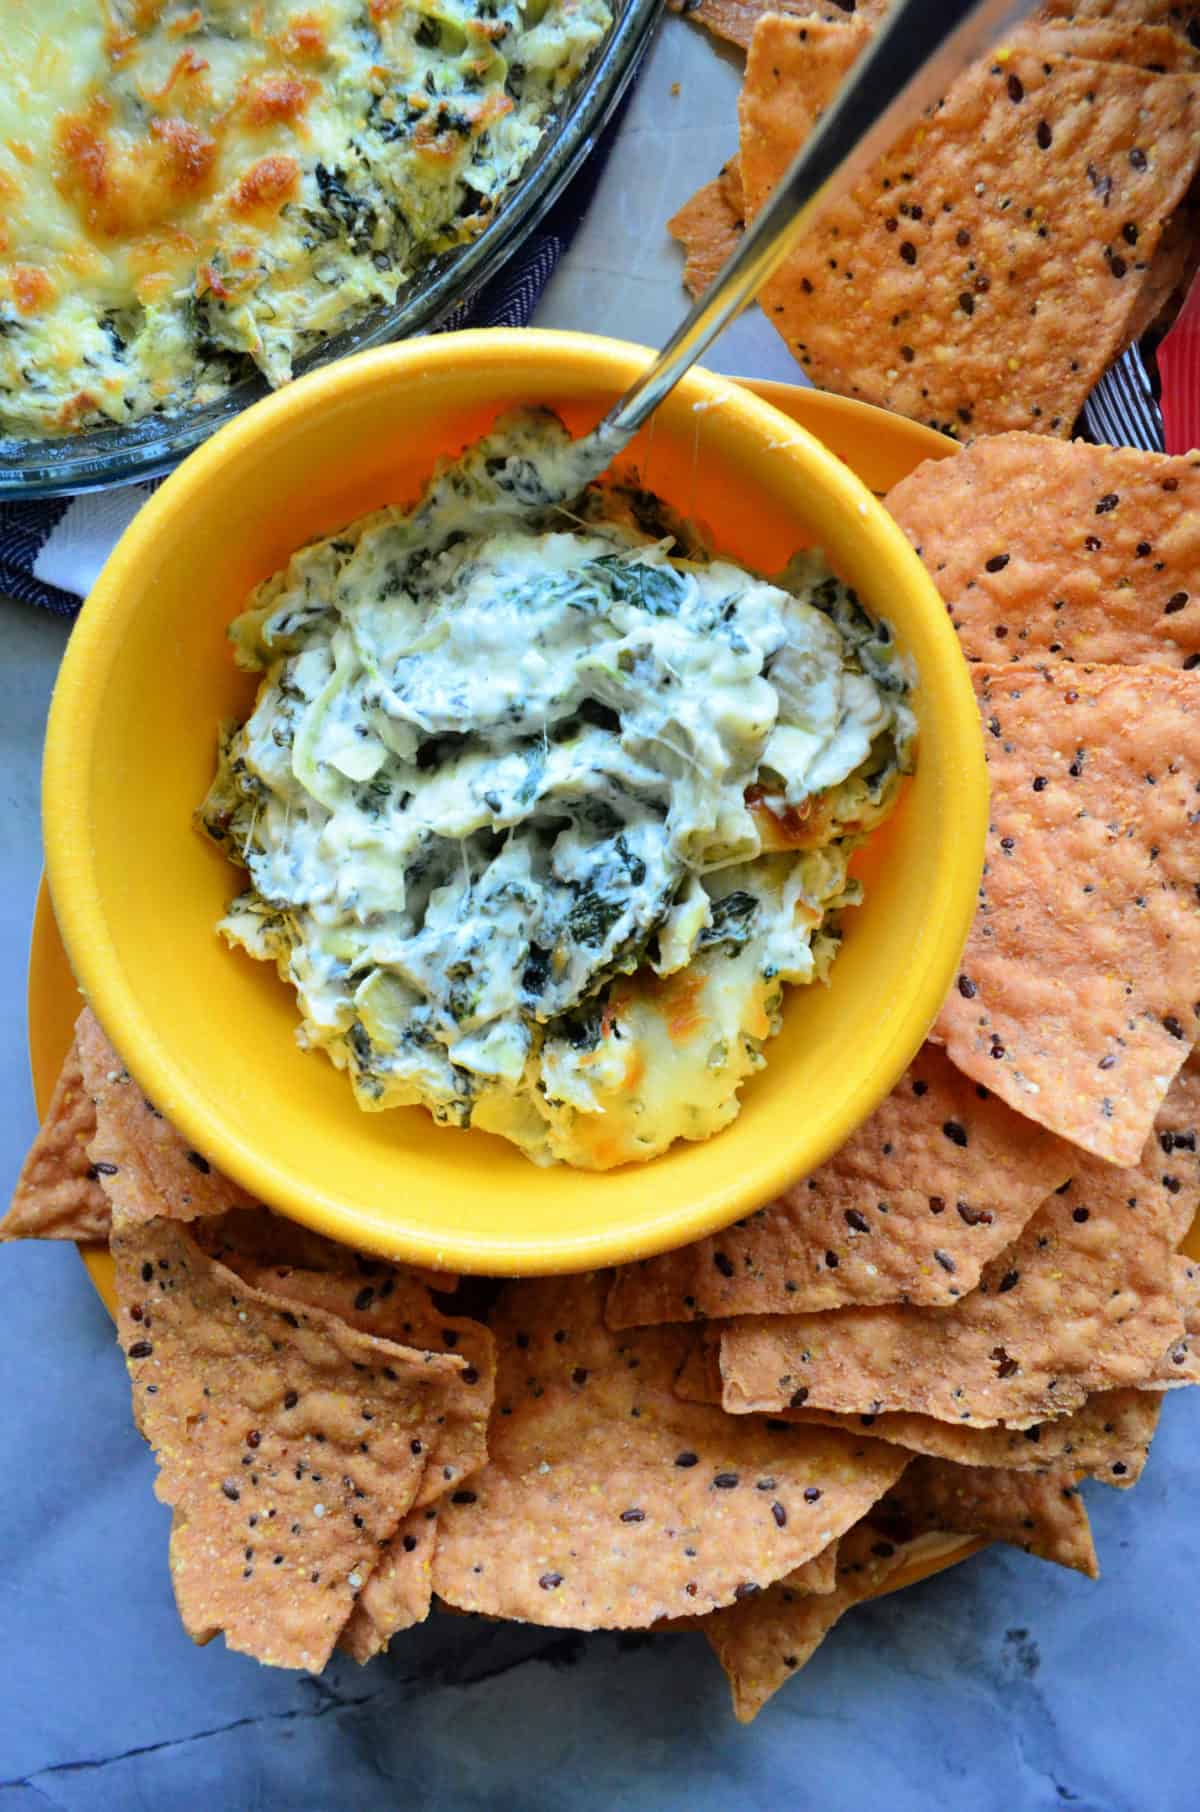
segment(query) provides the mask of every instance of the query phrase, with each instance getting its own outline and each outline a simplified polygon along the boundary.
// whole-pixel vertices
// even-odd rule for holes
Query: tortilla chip
[[[355,1276],[365,1285],[400,1275],[438,1293],[452,1293],[459,1281],[458,1274],[408,1266],[399,1267],[327,1238],[305,1226],[261,1207],[233,1211],[224,1217],[204,1222],[192,1231],[206,1252],[238,1271],[244,1262],[254,1265],[281,1265],[310,1271],[337,1272]]]
[[[845,1413],[804,1407],[774,1412],[795,1426],[821,1425],[867,1434],[912,1452],[965,1465],[1044,1473],[1055,1468],[1093,1476],[1117,1488],[1131,1488],[1142,1475],[1158,1423],[1164,1394],[1153,1383],[1174,1367],[1175,1342],[1137,1386],[1093,1392],[1076,1411],[1024,1427],[975,1427],[916,1412]],[[723,1391],[720,1361],[721,1334],[715,1325],[700,1331],[675,1381],[675,1393],[690,1402],[721,1403]],[[1190,1348],[1195,1313],[1189,1279],[1183,1288],[1176,1259],[1174,1286]]]
[[[418,1352],[357,1333],[331,1316],[262,1294],[206,1255],[177,1223],[161,1220],[130,1227],[114,1236],[119,1336],[129,1366],[137,1418],[159,1461],[157,1495],[172,1507],[171,1568],[180,1616],[197,1642],[223,1629],[229,1646],[267,1663],[321,1671],[385,1542],[413,1506],[457,1359]]]
[[[859,22],[866,28],[861,35],[863,44],[886,14],[890,0],[668,0],[671,9],[703,25],[715,36],[748,51],[757,22],[768,12],[801,21],[825,21],[845,26]]]
[[[95,1132],[95,1109],[83,1081],[77,1043],[73,1041],[56,1083],[47,1114],[22,1167],[8,1213],[0,1223],[0,1239],[51,1238],[85,1241],[107,1241],[111,1209],[86,1149]]]
[[[434,1566],[434,1591],[459,1608],[574,1629],[645,1627],[682,1613],[704,1612],[749,1594],[809,1561],[856,1520],[894,1480],[907,1457],[870,1440],[728,1417],[718,1408],[686,1404],[672,1394],[672,1381],[689,1339],[686,1330],[656,1329],[615,1337],[602,1324],[607,1277],[592,1275],[514,1283],[505,1289],[490,1323],[499,1343],[499,1372],[487,1467],[442,1504]]]
[[[1187,1240],[1200,1209],[1200,1053],[1194,1050],[1175,1079],[1155,1121],[1155,1134],[1160,1180],[1171,1200],[1170,1223],[1171,1237],[1176,1248]],[[1152,1143],[1144,1154],[1147,1161],[1154,1155]]]
[[[801,1409],[783,1412],[786,1419],[799,1425],[822,1424],[870,1434],[909,1451],[969,1466],[1042,1474],[1055,1469],[1093,1476],[1116,1487],[1127,1488],[1138,1482],[1145,1465],[1161,1411],[1162,1393],[1140,1386],[1091,1394],[1081,1408],[1071,1414],[1022,1429],[973,1427],[941,1421],[927,1415],[898,1412],[857,1416]]]
[[[820,1553],[790,1573],[780,1583],[793,1595],[827,1596],[836,1589],[840,1540],[834,1540]],[[683,1633],[702,1630],[711,1617],[724,1614],[719,1612],[709,1612],[707,1616],[689,1615],[665,1619],[654,1626],[655,1633]],[[748,1598],[757,1595],[751,1594],[736,1602],[748,1602]]]
[[[229,1261],[232,1270],[259,1291],[336,1316],[352,1329],[410,1349],[457,1355],[464,1368],[447,1381],[443,1418],[429,1448],[427,1472],[416,1501],[418,1508],[432,1503],[486,1463],[488,1424],[495,1392],[496,1370],[495,1338],[480,1322],[440,1313],[425,1285],[404,1272],[389,1269],[369,1283],[360,1276],[307,1270],[285,1265],[257,1265],[244,1261]]]
[[[674,1393],[684,1401],[719,1404],[722,1398],[723,1386],[720,1365],[721,1326],[715,1325],[697,1330],[674,1380]]]
[[[1042,0],[1041,13],[1047,17],[1081,23],[1098,20],[1126,22],[1131,25],[1160,26],[1173,32],[1194,48],[1197,42],[1197,23],[1200,17],[1195,6],[1182,4],[1177,0]]]
[[[1147,1390],[1170,1389],[1200,1383],[1200,1265],[1184,1256],[1175,1260],[1174,1273],[1175,1291],[1184,1322],[1183,1334],[1172,1343],[1145,1385]]]
[[[829,209],[761,292],[762,309],[817,384],[902,413],[957,437],[1024,427],[1067,437],[1087,395],[1127,338],[1127,322],[1166,221],[1184,197],[1200,157],[1200,80],[1020,51],[971,65],[934,112],[908,133],[846,200]],[[843,26],[809,26],[770,16],[755,29],[741,102],[741,164],[748,219],[754,218],[829,101],[855,52]]]
[[[1200,54],[1182,31],[1167,24],[1142,23],[1141,0],[1131,0],[1130,12],[1122,17],[1038,17],[1009,32],[994,54],[1001,57],[1007,49],[1024,48],[1050,55],[1067,55],[1099,61],[1121,62],[1160,73],[1194,68],[1200,60]],[[748,51],[758,20],[769,13],[796,19],[845,25],[857,21],[874,31],[886,16],[888,0],[668,0],[670,9],[703,25],[715,36]],[[1179,10],[1163,7],[1158,10],[1164,14]]]
[[[1149,1377],[1166,1349],[1184,1333],[1172,1277],[1171,1199],[1160,1178],[1157,1145],[1151,1146],[1142,1165],[1128,1171],[1082,1156],[1073,1183],[1049,1198],[1011,1249],[989,1264],[977,1289],[952,1309],[920,1309],[903,1305],[835,1310],[816,1315],[747,1318],[724,1325],[720,1357],[726,1408],[737,1413],[806,1406],[858,1414],[905,1410],[979,1427],[1024,1427],[1077,1410],[1090,1392],[1135,1385]]]
[[[973,1289],[985,1264],[1012,1242],[1048,1194],[1069,1178],[1077,1158],[1073,1148],[1036,1127],[966,1079],[936,1046],[926,1045],[893,1092],[830,1161],[771,1204],[715,1236],[654,1258],[618,1268],[607,1306],[608,1324],[616,1328],[709,1316],[816,1311],[853,1303],[949,1304]]]
[[[1136,1165],[1167,1089],[1196,1039],[1200,940],[1193,813],[1200,784],[1200,676],[1124,667],[1084,668],[1062,664],[1046,668],[977,666],[972,672],[984,721],[992,800],[979,910],[962,959],[960,978],[944,1004],[934,1032],[959,1068],[1034,1120],[1113,1164]]]
[[[111,1203],[115,1222],[131,1225],[164,1217],[183,1220],[224,1213],[231,1208],[249,1206],[252,1200],[242,1188],[217,1170],[207,1158],[195,1151],[144,1096],[89,1010],[79,1017],[77,1039],[84,1080],[95,1105],[96,1133],[87,1150]]]
[[[995,60],[1002,61],[1007,51],[1024,50],[1051,56],[1069,56],[1086,60],[1127,64],[1154,73],[1187,72],[1196,69],[1200,57],[1183,36],[1163,25],[1142,23],[1135,18],[1119,19],[1033,18],[1008,33],[993,53]]]
[[[438,1511],[435,1504],[411,1510],[392,1537],[384,1543],[336,1644],[361,1666],[387,1648],[393,1635],[426,1621],[430,1613],[432,1596],[432,1566],[437,1530]]]
[[[790,1577],[762,1592],[704,1619],[700,1625],[729,1680],[737,1721],[748,1724],[785,1681],[807,1663],[831,1629],[850,1608],[875,1594],[908,1557],[905,1548],[868,1522],[859,1524],[843,1537],[839,1546],[837,1581],[833,1593],[817,1597],[795,1589]]]
[[[429,1616],[437,1501],[487,1462],[486,1436],[495,1387],[495,1341],[480,1322],[440,1312],[420,1277],[370,1260],[352,1273],[318,1272],[284,1264],[258,1265],[242,1259],[229,1259],[230,1267],[255,1287],[285,1300],[301,1302],[338,1317],[351,1327],[410,1348],[456,1353],[466,1368],[447,1381],[445,1407],[430,1441],[426,1471],[412,1512],[382,1549],[337,1645],[362,1664],[386,1648],[394,1635]]]
[[[1043,1473],[1056,1468],[1093,1476],[1121,1489],[1136,1484],[1144,1469],[1159,1419],[1163,1397],[1147,1380],[1136,1386],[1092,1393],[1075,1412],[1021,1428],[968,1426],[916,1412],[847,1413],[802,1407],[775,1412],[796,1426],[822,1425],[868,1434],[914,1453],[974,1466]],[[721,1403],[723,1388],[720,1365],[720,1332],[714,1327],[699,1331],[675,1382],[675,1393],[688,1401]],[[1175,1276],[1175,1286],[1188,1332],[1190,1311]],[[1173,1363],[1169,1353],[1161,1357],[1150,1376],[1158,1376]]]
[[[439,1313],[427,1287],[411,1274],[373,1263],[370,1282],[359,1271],[335,1273],[230,1259],[231,1268],[254,1287],[284,1300],[302,1303],[338,1317],[350,1327],[409,1348],[456,1353],[466,1368],[446,1381],[446,1402],[429,1442],[426,1469],[412,1512],[384,1545],[337,1644],[361,1664],[386,1648],[392,1636],[429,1616],[437,1501],[487,1462],[487,1428],[495,1389],[495,1342],[488,1329],[478,1322]]]
[[[905,530],[946,602],[968,660],[986,662],[1059,660],[1167,667],[1200,666],[1200,459],[1012,434],[978,440],[956,458],[925,462],[890,492],[885,504]]]
[[[788,1584],[797,1592],[805,1592],[815,1596],[825,1596],[836,1590],[837,1578],[837,1567],[840,1544],[840,1539],[832,1542],[821,1552],[786,1576]]]
[[[910,1541],[924,1532],[943,1531],[977,1535],[1019,1546],[1023,1551],[1095,1578],[1100,1574],[1088,1517],[1076,1482],[1069,1471],[1036,1476],[1009,1471],[957,1465],[936,1459],[915,1460],[871,1517],[898,1541]]]
[[[686,256],[682,282],[695,298],[705,292],[738,244],[744,227],[740,174],[736,155],[724,167],[716,179],[706,185],[688,200],[667,223],[668,232],[683,246]]]

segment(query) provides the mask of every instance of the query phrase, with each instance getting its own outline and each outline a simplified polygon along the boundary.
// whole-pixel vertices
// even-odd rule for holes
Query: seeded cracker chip
[[[1037,1557],[1077,1570],[1094,1579],[1100,1575],[1087,1512],[1074,1479],[1068,1471],[1039,1476],[951,1464],[941,1460],[924,1458],[913,1461],[892,1491],[872,1513],[872,1520],[898,1541],[908,1541],[925,1532],[943,1531],[978,1535],[1012,1544]]]
[[[261,1265],[279,1264],[314,1271],[332,1271],[367,1278],[368,1272],[359,1268],[365,1264],[372,1271],[382,1271],[383,1265],[263,1207],[233,1209],[224,1215],[210,1217],[192,1229],[193,1237],[211,1257],[240,1272]]]
[[[836,1589],[837,1579],[837,1565],[840,1541],[836,1539],[817,1555],[785,1577],[788,1583],[797,1591],[803,1591],[816,1596],[828,1595]]]
[[[696,298],[705,292],[740,240],[744,225],[740,175],[738,161],[734,156],[716,178],[692,196],[667,223],[668,231],[684,248],[686,255],[683,277],[685,287]]]
[[[798,21],[823,21],[843,25],[859,23],[872,29],[883,21],[890,0],[853,0],[847,5],[844,0],[736,0],[669,0],[672,9],[703,25],[715,36],[748,50],[757,23],[767,13],[779,14]],[[865,28],[861,37],[864,44],[870,33]]]
[[[836,1590],[840,1540],[835,1540],[809,1561],[785,1576],[781,1583],[791,1595],[827,1596]],[[702,1631],[713,1616],[720,1616],[722,1612],[711,1612],[706,1616],[685,1616],[663,1620],[654,1626],[656,1632],[682,1633],[689,1631]],[[755,1595],[751,1592],[736,1602],[743,1602]]]
[[[271,1664],[321,1671],[384,1544],[413,1506],[457,1359],[415,1351],[360,1334],[318,1310],[298,1308],[251,1289],[223,1266],[209,1259],[179,1225],[162,1219],[128,1228],[114,1236],[119,1336],[129,1366],[137,1419],[160,1464],[156,1492],[174,1509],[170,1564],[180,1616],[197,1642],[223,1629],[229,1647]]]
[[[706,1612],[787,1574],[826,1548],[894,1482],[908,1457],[872,1441],[812,1429],[803,1433],[756,1418],[742,1423],[716,1408],[683,1403],[672,1394],[672,1381],[689,1338],[685,1330],[657,1329],[614,1337],[603,1326],[604,1275],[537,1280],[507,1287],[491,1320],[499,1345],[499,1370],[488,1466],[441,1506],[433,1588],[439,1597],[462,1609],[575,1629],[645,1627],[681,1613]]]
[[[1200,1052],[1193,1051],[1175,1079],[1155,1121],[1156,1154],[1153,1144],[1148,1145],[1144,1158],[1147,1167],[1157,1163],[1159,1180],[1171,1199],[1170,1236],[1175,1247],[1185,1241],[1200,1211]]]
[[[725,1407],[736,1413],[808,1406],[862,1415],[903,1409],[984,1428],[1003,1422],[1016,1429],[1072,1412],[1093,1391],[1132,1386],[1145,1380],[1184,1328],[1173,1283],[1172,1197],[1160,1181],[1159,1150],[1152,1142],[1141,1166],[1127,1171],[1081,1155],[1073,1182],[1048,1200],[1012,1247],[989,1265],[978,1288],[950,1310],[896,1306],[834,1310],[822,1315],[744,1318],[724,1325],[720,1355]]]
[[[923,1414],[899,1412],[856,1415],[800,1408],[781,1412],[787,1420],[803,1426],[815,1422],[867,1433],[910,1450],[966,1465],[1043,1472],[1056,1467],[1093,1475],[1116,1487],[1131,1487],[1140,1478],[1159,1419],[1164,1384],[1195,1382],[1200,1344],[1196,1294],[1200,1276],[1192,1261],[1174,1259],[1173,1285],[1185,1328],[1136,1387],[1097,1392],[1072,1414],[1020,1429],[971,1427],[944,1422]],[[1200,1060],[1194,1052],[1176,1079],[1157,1117],[1154,1136],[1143,1156],[1143,1164],[1165,1191],[1167,1239],[1173,1246],[1187,1233],[1200,1206]],[[719,1336],[710,1328],[695,1345],[676,1380],[676,1393],[701,1401],[720,1401]]]
[[[720,1233],[684,1248],[617,1269],[606,1315],[611,1327],[753,1313],[789,1313],[892,1300],[946,1305],[974,1288],[984,1264],[1011,1243],[1049,1193],[1070,1177],[1075,1161],[1074,1149],[978,1091],[935,1046],[926,1045],[890,1096],[830,1161],[769,1206]]]
[[[262,1266],[237,1261],[231,1267],[258,1290],[335,1315],[351,1327],[410,1348],[454,1353],[464,1361],[464,1369],[446,1381],[446,1406],[429,1443],[425,1475],[411,1515],[383,1548],[338,1643],[362,1663],[386,1647],[394,1633],[426,1618],[430,1609],[436,1502],[487,1461],[486,1435],[495,1387],[495,1341],[486,1327],[472,1320],[440,1314],[426,1286],[410,1274],[376,1265],[372,1282],[360,1276],[307,1271],[283,1265]]]
[[[1012,434],[978,440],[956,458],[924,463],[892,490],[885,502],[916,548],[947,605],[968,660],[996,663],[1047,659],[1168,667],[1200,667],[1200,458],[1050,441],[1041,436]]]
[[[0,1240],[27,1238],[52,1238],[85,1241],[107,1241],[110,1219],[109,1204],[86,1149],[95,1132],[95,1109],[83,1081],[77,1044],[73,1041],[54,1089],[47,1115],[21,1170],[9,1210],[0,1226]]]
[[[970,66],[932,116],[910,132],[845,201],[828,211],[761,293],[762,307],[815,382],[958,435],[1026,428],[1067,437],[1087,395],[1127,338],[1127,323],[1166,220],[1185,195],[1200,156],[1200,83],[1196,78],[1021,52]],[[740,106],[742,171],[748,218],[753,218],[832,96],[855,51],[836,26],[802,27],[795,21],[768,16],[754,32]]]
[[[1132,20],[1079,20],[1034,18],[1007,34],[994,53],[996,61],[1004,60],[1004,52],[1021,48],[1052,56],[1065,55],[1095,61],[1122,63],[1156,73],[1183,72],[1196,69],[1200,57],[1183,36],[1162,25],[1138,23]]]
[[[379,1556],[338,1639],[337,1646],[362,1666],[387,1648],[392,1636],[427,1620],[432,1602],[432,1564],[437,1535],[438,1506],[429,1505],[411,1510],[392,1537],[380,1547]]]
[[[1093,1393],[1075,1413],[1022,1429],[972,1427],[940,1421],[930,1416],[900,1412],[858,1416],[802,1409],[782,1412],[787,1420],[798,1425],[821,1424],[865,1432],[916,1453],[955,1462],[964,1467],[981,1467],[1042,1474],[1055,1469],[1091,1475],[1117,1487],[1129,1487],[1138,1482],[1145,1465],[1161,1411],[1162,1393],[1140,1387]]]
[[[972,672],[984,722],[992,812],[978,909],[958,977],[934,1031],[960,1069],[1057,1134],[1116,1164],[1136,1164],[1164,1095],[1196,1038],[1200,927],[1196,890],[1200,837],[1195,815],[1200,784],[1200,676],[1138,668],[1060,666],[1046,668],[977,666]]]
[[[1175,1288],[1184,1323],[1184,1332],[1178,1340],[1174,1341],[1148,1381],[1149,1389],[1172,1388],[1200,1383],[1200,1265],[1185,1257],[1177,1257],[1174,1266]]]
[[[1159,25],[1183,37],[1193,48],[1197,45],[1200,8],[1186,0],[1044,0],[1040,11],[1047,16],[1082,23],[1097,20],[1119,21],[1134,25]]]
[[[994,1427],[982,1428],[944,1421],[922,1413],[896,1412],[854,1414],[800,1407],[775,1412],[797,1426],[825,1425],[868,1434],[915,1453],[978,1467],[1004,1468],[1043,1473],[1054,1468],[1092,1475],[1116,1487],[1134,1486],[1144,1469],[1161,1412],[1162,1392],[1141,1383],[1135,1387],[1092,1393],[1074,1413],[1022,1428]],[[699,1333],[675,1381],[675,1393],[688,1401],[721,1402],[720,1335],[714,1326]]]
[[[674,1393],[684,1401],[720,1404],[724,1393],[720,1363],[721,1323],[713,1323],[695,1329],[691,1343],[676,1374],[673,1385]]]
[[[487,1462],[486,1436],[495,1388],[495,1341],[488,1328],[471,1319],[440,1314],[425,1285],[400,1271],[391,1271],[373,1283],[355,1277],[303,1270],[285,1266],[256,1266],[241,1262],[231,1267],[256,1289],[334,1315],[354,1329],[409,1348],[457,1356],[464,1367],[446,1381],[445,1415],[428,1449],[429,1469],[417,1499],[418,1507],[431,1503]]]
[[[457,1274],[405,1266],[402,1270],[320,1235],[309,1228],[259,1207],[232,1211],[224,1217],[208,1220],[194,1229],[194,1236],[209,1254],[239,1271],[244,1262],[253,1265],[281,1264],[311,1271],[334,1271],[359,1277],[360,1286],[372,1282],[378,1289],[388,1276],[422,1283],[430,1289],[448,1293],[458,1284]]]
[[[748,1724],[776,1691],[811,1658],[822,1641],[847,1610],[873,1595],[908,1558],[907,1549],[869,1522],[857,1524],[840,1542],[836,1585],[833,1594],[815,1597],[795,1590],[791,1578],[702,1620],[701,1627],[730,1681],[735,1717]]]
[[[250,1205],[251,1198],[183,1139],[141,1092],[89,1010],[77,1023],[76,1033],[84,1080],[96,1107],[96,1133],[87,1150],[120,1223],[131,1224],[164,1216],[182,1220],[222,1213],[231,1208]]]

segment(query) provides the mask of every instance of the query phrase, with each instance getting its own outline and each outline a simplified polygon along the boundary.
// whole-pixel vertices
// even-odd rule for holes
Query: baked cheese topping
[[[186,410],[212,401],[256,367],[273,386],[288,380],[296,358],[369,309],[389,303],[426,257],[474,234],[536,147],[549,115],[612,23],[603,0],[313,0],[8,0],[0,40],[0,432],[39,438]]]
[[[251,878],[220,927],[229,942],[275,963],[300,1000],[302,1044],[325,1049],[368,1109],[420,1103],[445,1125],[482,1127],[512,1140],[536,1160],[602,1169],[712,1134],[737,1114],[739,1089],[781,1021],[783,984],[825,979],[838,943],[837,912],[860,896],[846,869],[854,848],[891,807],[913,743],[905,669],[889,634],[811,554],[774,584],[707,554],[646,494],[590,489],[572,510],[536,506],[572,445],[553,416],[515,416],[436,476],[416,510],[388,509],[306,547],[257,591],[231,630],[239,665],[265,674],[251,719],[224,732],[219,770],[200,821]]]

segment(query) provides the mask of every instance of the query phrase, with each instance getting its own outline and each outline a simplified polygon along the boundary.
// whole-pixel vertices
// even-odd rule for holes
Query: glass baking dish
[[[359,350],[435,329],[490,279],[544,215],[591,150],[637,68],[662,7],[662,0],[610,0],[615,22],[559,114],[549,122],[540,145],[482,232],[474,239],[428,262],[387,309],[373,310],[297,363],[297,375]],[[213,403],[173,418],[151,416],[127,428],[97,429],[68,440],[21,440],[0,437],[0,498],[26,498],[78,492],[123,484],[163,473],[238,412],[268,392],[262,379],[246,378]]]

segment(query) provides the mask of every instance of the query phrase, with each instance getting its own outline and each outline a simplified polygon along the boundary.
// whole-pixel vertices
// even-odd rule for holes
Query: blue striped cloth
[[[1135,342],[1105,375],[1085,404],[1082,420],[1086,438],[1100,444],[1159,452],[1164,451],[1164,427],[1158,400],[1139,346]]]
[[[75,614],[119,536],[155,486],[149,482],[72,497],[0,505],[0,593],[66,615]],[[526,326],[594,194],[624,108],[623,103],[576,177],[505,268],[467,303],[460,304],[442,325],[441,331],[471,327]]]

